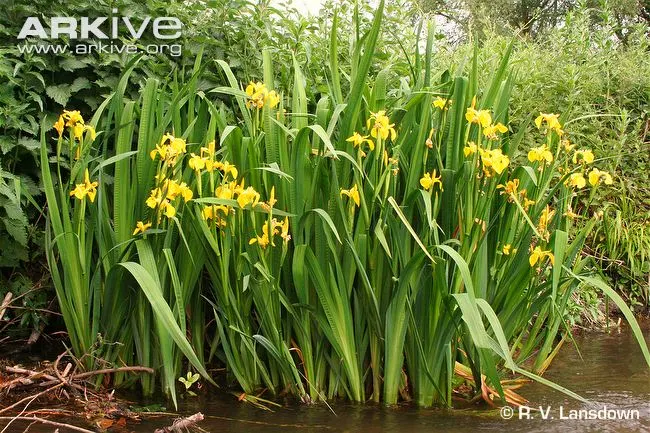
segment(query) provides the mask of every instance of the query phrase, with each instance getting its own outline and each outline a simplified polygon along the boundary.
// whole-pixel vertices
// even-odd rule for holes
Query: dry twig
[[[171,433],[180,432],[193,426],[200,421],[204,420],[204,415],[200,412],[193,415],[174,421],[172,425],[161,429],[156,429],[154,433]]]
[[[0,417],[0,421],[10,421],[12,422],[16,420],[37,422],[61,428],[64,428],[79,432],[86,433],[94,433],[93,431],[72,425],[64,423],[57,422],[42,418],[37,417],[21,416],[15,417]]]

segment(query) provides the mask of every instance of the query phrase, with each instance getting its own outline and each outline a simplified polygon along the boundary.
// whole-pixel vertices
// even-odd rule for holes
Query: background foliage
[[[622,28],[612,9],[600,10],[584,8],[571,11],[563,17],[564,25],[533,37],[519,37],[515,45],[512,62],[515,75],[511,109],[511,123],[520,126],[540,110],[565,113],[568,120],[566,129],[571,140],[594,150],[596,158],[615,175],[615,187],[606,192],[602,191],[594,198],[604,205],[603,221],[588,241],[587,253],[596,257],[606,276],[627,298],[630,304],[642,310],[648,307],[649,271],[650,192],[646,174],[650,168],[650,76],[638,72],[650,69],[648,26],[638,24],[626,25]],[[479,55],[482,69],[494,68],[512,38],[494,25],[485,28]],[[458,49],[457,45],[440,43],[437,61],[449,65],[462,65],[471,53],[471,47]],[[576,312],[587,310],[586,319],[596,317],[601,304],[597,297],[590,295],[578,301]],[[616,36],[622,31],[627,35],[623,41]],[[580,314],[573,314],[571,320],[580,321]]]

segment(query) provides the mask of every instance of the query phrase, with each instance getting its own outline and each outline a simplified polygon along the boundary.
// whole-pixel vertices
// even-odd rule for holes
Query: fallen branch
[[[25,421],[38,422],[56,427],[63,428],[84,433],[94,433],[93,431],[89,430],[69,424],[52,421],[46,419],[35,417],[18,416],[16,417],[0,417],[0,421],[4,421],[6,420],[12,422],[16,420]]]
[[[58,378],[43,372],[39,372],[14,366],[15,367],[6,367],[5,370],[10,373],[27,375],[29,378],[17,378],[7,382],[0,384],[0,389],[7,387],[12,388],[16,385],[21,386],[32,385],[36,379],[44,378],[48,381],[39,384],[40,387],[46,387],[62,383]],[[85,388],[75,383],[69,383],[67,384],[84,393]]]
[[[193,415],[174,421],[172,425],[161,429],[156,429],[154,433],[169,433],[180,432],[191,427],[195,424],[203,420],[204,420],[204,415],[200,412]]]
[[[35,379],[42,378],[48,380],[39,385],[43,387],[53,385],[61,382],[60,379],[44,372],[40,372],[15,366],[13,367],[6,367],[5,370],[10,373],[26,375],[30,377],[26,378],[16,378],[11,381],[0,384],[0,389],[19,383],[21,385],[31,385]],[[148,367],[136,366],[125,366],[127,367],[112,368],[97,370],[75,374],[68,378],[67,383],[76,380],[84,379],[95,375],[122,372],[144,372],[152,374],[156,371]],[[68,383],[74,387],[79,386],[72,383]],[[84,389],[80,387],[82,391]]]
[[[12,366],[8,366],[4,369],[10,373],[28,375],[30,380],[32,380],[40,378],[44,378],[50,380],[59,380],[55,377],[50,375],[43,372],[38,372],[33,370],[25,369],[21,367],[16,366],[10,367]],[[0,389],[1,387],[4,385],[0,385]]]
[[[76,380],[81,379],[92,376],[101,374],[105,374],[121,372],[144,372],[152,374],[156,371],[152,368],[139,366],[125,366],[127,367],[112,368],[97,370],[76,374],[71,377],[71,380]]]

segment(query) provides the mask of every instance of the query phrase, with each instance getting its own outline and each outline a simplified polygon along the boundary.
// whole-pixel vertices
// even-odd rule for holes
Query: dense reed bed
[[[478,71],[476,55],[457,71],[436,71],[431,62],[434,32],[430,31],[423,54],[415,46],[410,76],[394,77],[389,69],[371,73],[383,15],[380,7],[368,32],[356,38],[342,66],[335,18],[331,31],[328,90],[315,101],[307,100],[301,66],[294,60],[294,81],[289,90],[275,89],[272,52],[264,51],[264,76],[238,83],[226,62],[198,57],[190,80],[148,78],[137,101],[124,97],[128,78],[138,59],[133,60],[116,89],[86,122],[77,111],[64,111],[53,131],[43,126],[41,163],[48,205],[47,250],[50,268],[74,353],[89,367],[98,364],[137,364],[156,368],[159,374],[137,379],[145,395],[160,387],[175,401],[178,379],[190,369],[211,382],[206,365],[225,365],[229,382],[243,390],[243,398],[257,402],[256,392],[267,388],[269,396],[286,392],[307,403],[342,397],[355,401],[371,400],[392,404],[407,398],[421,406],[450,405],[458,371],[472,378],[477,395],[489,387],[505,402],[508,395],[505,379],[513,373],[538,380],[580,399],[572,392],[541,378],[563,340],[571,337],[564,318],[568,299],[585,284],[603,290],[627,316],[650,366],[650,356],[634,318],[619,296],[590,272],[589,260],[580,254],[586,236],[599,222],[589,199],[595,190],[611,184],[611,174],[600,170],[591,150],[572,142],[561,115],[540,113],[530,116],[539,131],[532,140],[507,125],[511,86],[507,52],[496,71]],[[217,69],[224,85],[204,92],[198,83],[205,68]],[[477,88],[479,73],[492,76],[486,89]],[[115,376],[116,385],[129,385],[124,376]],[[46,151],[53,139],[55,154]]]

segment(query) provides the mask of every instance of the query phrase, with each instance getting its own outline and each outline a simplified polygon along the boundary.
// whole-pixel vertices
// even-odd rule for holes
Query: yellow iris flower
[[[247,107],[260,109],[264,107],[265,105],[271,108],[275,108],[280,102],[280,96],[273,90],[269,91],[264,83],[251,81],[244,90],[249,99],[246,102]]]
[[[221,185],[216,188],[215,193],[216,198],[229,200],[233,198],[237,189],[236,182],[231,182],[224,185]]]
[[[285,217],[285,218],[284,222],[280,224],[281,228],[280,237],[285,241],[283,242],[287,242],[292,239],[289,233],[289,222],[288,217]]]
[[[529,259],[529,263],[531,267],[536,265],[539,261],[540,265],[544,259],[548,258],[551,264],[554,265],[554,254],[550,251],[546,251],[542,250],[538,245],[531,253]]]
[[[357,184],[355,184],[352,188],[348,189],[341,189],[340,193],[342,196],[346,196],[352,199],[358,208],[360,205],[360,196]]]
[[[73,135],[76,140],[81,140],[82,136],[83,136],[84,132],[88,131],[90,134],[91,140],[95,140],[96,136],[96,132],[94,128],[90,125],[86,125],[79,123],[72,127],[73,133]]]
[[[520,184],[520,183],[519,179],[515,179],[513,180],[507,181],[505,185],[501,184],[497,185],[497,189],[503,189],[502,193],[500,194],[517,195],[518,193],[518,188]]]
[[[53,126],[56,131],[58,132],[59,138],[62,136],[65,124],[64,118],[61,114],[58,119],[54,124]]]
[[[139,233],[143,233],[149,229],[152,225],[152,223],[150,222],[145,223],[142,221],[138,221],[136,225],[136,227],[133,233],[134,236],[138,234]]]
[[[491,115],[488,110],[475,110],[474,108],[468,107],[466,114],[466,118],[468,122],[473,123],[479,124],[485,128],[492,124],[492,120]]]
[[[80,111],[76,110],[71,111],[67,110],[63,110],[63,112],[62,117],[66,120],[67,120],[66,126],[71,127],[72,127],[79,123],[83,124],[85,123]]]
[[[575,148],[575,144],[573,144],[567,139],[563,139],[561,142],[561,144],[565,151],[569,152]]]
[[[496,124],[491,124],[483,129],[483,133],[488,139],[493,140],[497,140],[498,138],[497,132],[502,134],[508,131],[508,128],[500,122]]]
[[[535,204],[537,202],[534,200],[532,200],[524,196],[523,207],[527,211],[530,206]]]
[[[96,132],[93,126],[89,125],[86,125],[82,116],[78,110],[71,111],[67,110],[63,110],[63,112],[53,126],[58,133],[59,137],[61,137],[65,126],[72,128],[72,135],[75,140],[80,140],[85,132],[89,130],[92,141],[96,138]]]
[[[168,218],[172,218],[175,216],[176,212],[176,208],[166,199],[164,200],[163,200],[160,206],[160,207],[163,212]]]
[[[553,155],[546,145],[543,145],[538,147],[532,148],[528,153],[528,160],[531,162],[552,163],[553,159]]]
[[[198,172],[206,168],[206,159],[193,153],[191,153],[190,158],[188,162],[189,167],[194,170]]]
[[[606,171],[601,171],[594,167],[588,175],[589,183],[594,186],[602,182],[608,185],[613,185],[613,179],[610,173]]]
[[[155,209],[162,201],[162,191],[158,188],[154,188],[150,193],[150,195],[145,202],[147,206],[153,209]]]
[[[420,180],[420,184],[425,190],[430,191],[437,183],[440,187],[440,190],[443,191],[443,185],[441,180],[441,176],[436,176],[437,173],[435,169],[430,173],[425,172],[423,177]]]
[[[257,236],[249,240],[249,245],[252,245],[256,243],[264,250],[269,244],[269,242],[272,246],[276,246],[272,241],[273,234],[277,234],[277,231],[275,227],[274,220],[270,223],[272,224],[272,229],[273,233],[269,236],[269,221],[265,222],[262,228],[262,236]]]
[[[179,196],[182,196],[184,201],[186,202],[192,199],[193,195],[192,191],[185,182],[181,182],[180,184],[173,180],[166,180],[165,185],[167,189],[167,199],[172,200]]]
[[[500,174],[507,168],[510,162],[509,157],[502,153],[501,149],[496,149],[490,150],[479,148],[479,152],[481,156],[481,158],[486,176],[491,176],[491,171]]]
[[[541,113],[540,111],[540,115],[535,119],[535,124],[539,130],[544,122],[546,124],[550,131],[551,130],[555,131],[559,135],[563,134],[562,126],[559,121],[559,115],[550,113]]]
[[[574,187],[580,189],[584,188],[586,185],[586,179],[585,179],[583,174],[581,173],[572,173],[567,181],[567,184],[572,187]]]
[[[207,147],[201,147],[200,152],[201,156],[204,156],[213,157],[215,153],[215,147],[216,145],[214,139],[207,144]]]
[[[446,110],[451,106],[452,100],[450,99],[441,98],[440,96],[437,96],[432,103],[434,107],[439,109],[442,110]]]
[[[351,142],[353,145],[353,147],[358,147],[361,151],[363,143],[367,143],[370,151],[373,151],[375,147],[374,141],[368,137],[370,136],[363,136],[356,132],[354,134],[346,139],[347,142]]]
[[[204,220],[209,220],[214,218],[216,214],[215,206],[213,205],[211,206],[207,206],[202,209],[202,216]]]
[[[96,197],[98,182],[91,182],[89,176],[89,172],[86,168],[84,176],[84,183],[76,184],[76,187],[70,192],[70,196],[75,196],[77,199],[82,200],[87,196],[92,203]]]
[[[274,218],[269,221],[267,220],[262,228],[262,236],[256,236],[249,240],[249,245],[258,244],[263,250],[270,244],[274,247],[273,236],[279,235],[286,244],[291,238],[289,234],[289,222],[288,217],[285,217],[285,221],[281,222]],[[269,233],[269,225],[271,229],[271,233]]]
[[[394,123],[391,124],[389,119],[386,115],[385,110],[381,110],[376,113],[371,113],[371,115],[367,122],[366,126],[370,131],[371,136],[375,138],[380,137],[385,141],[389,136],[393,142],[396,138],[396,132],[394,128]]]
[[[473,142],[468,142],[466,146],[464,147],[463,152],[465,157],[472,155],[478,151],[478,149],[477,145]]]
[[[245,189],[239,189],[237,200],[239,205],[242,209],[246,207],[246,205],[251,204],[251,208],[255,206],[259,203],[260,198],[260,194],[251,186],[250,186]]]
[[[572,159],[573,163],[576,164],[580,161],[581,163],[583,162],[587,164],[591,164],[595,160],[593,152],[589,149],[582,149],[584,150],[579,150],[575,151],[575,152]]]
[[[256,243],[263,249],[267,247],[270,242],[268,233],[268,229],[267,225],[263,225],[263,232],[262,236],[257,236],[254,238],[250,239],[249,244],[250,245],[252,245]]]
[[[224,216],[228,215],[230,211],[229,207],[222,205],[212,205],[204,207],[202,211],[202,215],[205,220],[214,220],[220,227],[226,226],[226,221],[222,219],[218,213],[220,210]]]
[[[275,90],[272,90],[267,94],[265,102],[270,108],[274,108],[278,105],[280,101],[280,97],[279,96],[276,92]]]
[[[267,202],[268,205],[271,209],[277,202],[277,200],[275,198],[275,189],[274,185],[271,189],[270,196]]]
[[[186,141],[181,138],[177,138],[170,134],[165,134],[158,145],[149,153],[152,160],[155,160],[158,155],[162,161],[166,162],[169,166],[173,166],[176,162],[178,157],[185,153],[186,153]]]
[[[238,175],[238,171],[236,167],[232,164],[231,164],[227,161],[225,161],[225,162],[217,164],[217,168],[223,172],[225,176],[229,174],[232,175],[233,179],[237,179]]]
[[[465,114],[466,119],[469,123],[473,123],[480,124],[484,129],[492,124],[492,119],[491,114],[489,110],[475,110],[476,101],[476,97],[474,97],[471,106],[467,108],[466,115]]]
[[[580,215],[579,215],[574,212],[573,211],[571,207],[569,206],[567,210],[563,215],[569,218],[572,219],[580,218]]]
[[[213,160],[215,153],[215,141],[213,140],[207,144],[207,147],[200,147],[200,155],[196,155],[195,153],[190,153],[190,158],[188,162],[189,167],[195,171],[200,175],[200,172],[205,169],[209,171],[219,167],[221,163]]]
[[[538,223],[538,230],[541,234],[545,234],[547,232],[548,226],[552,219],[555,214],[555,210],[551,209],[548,205],[542,210]]]

